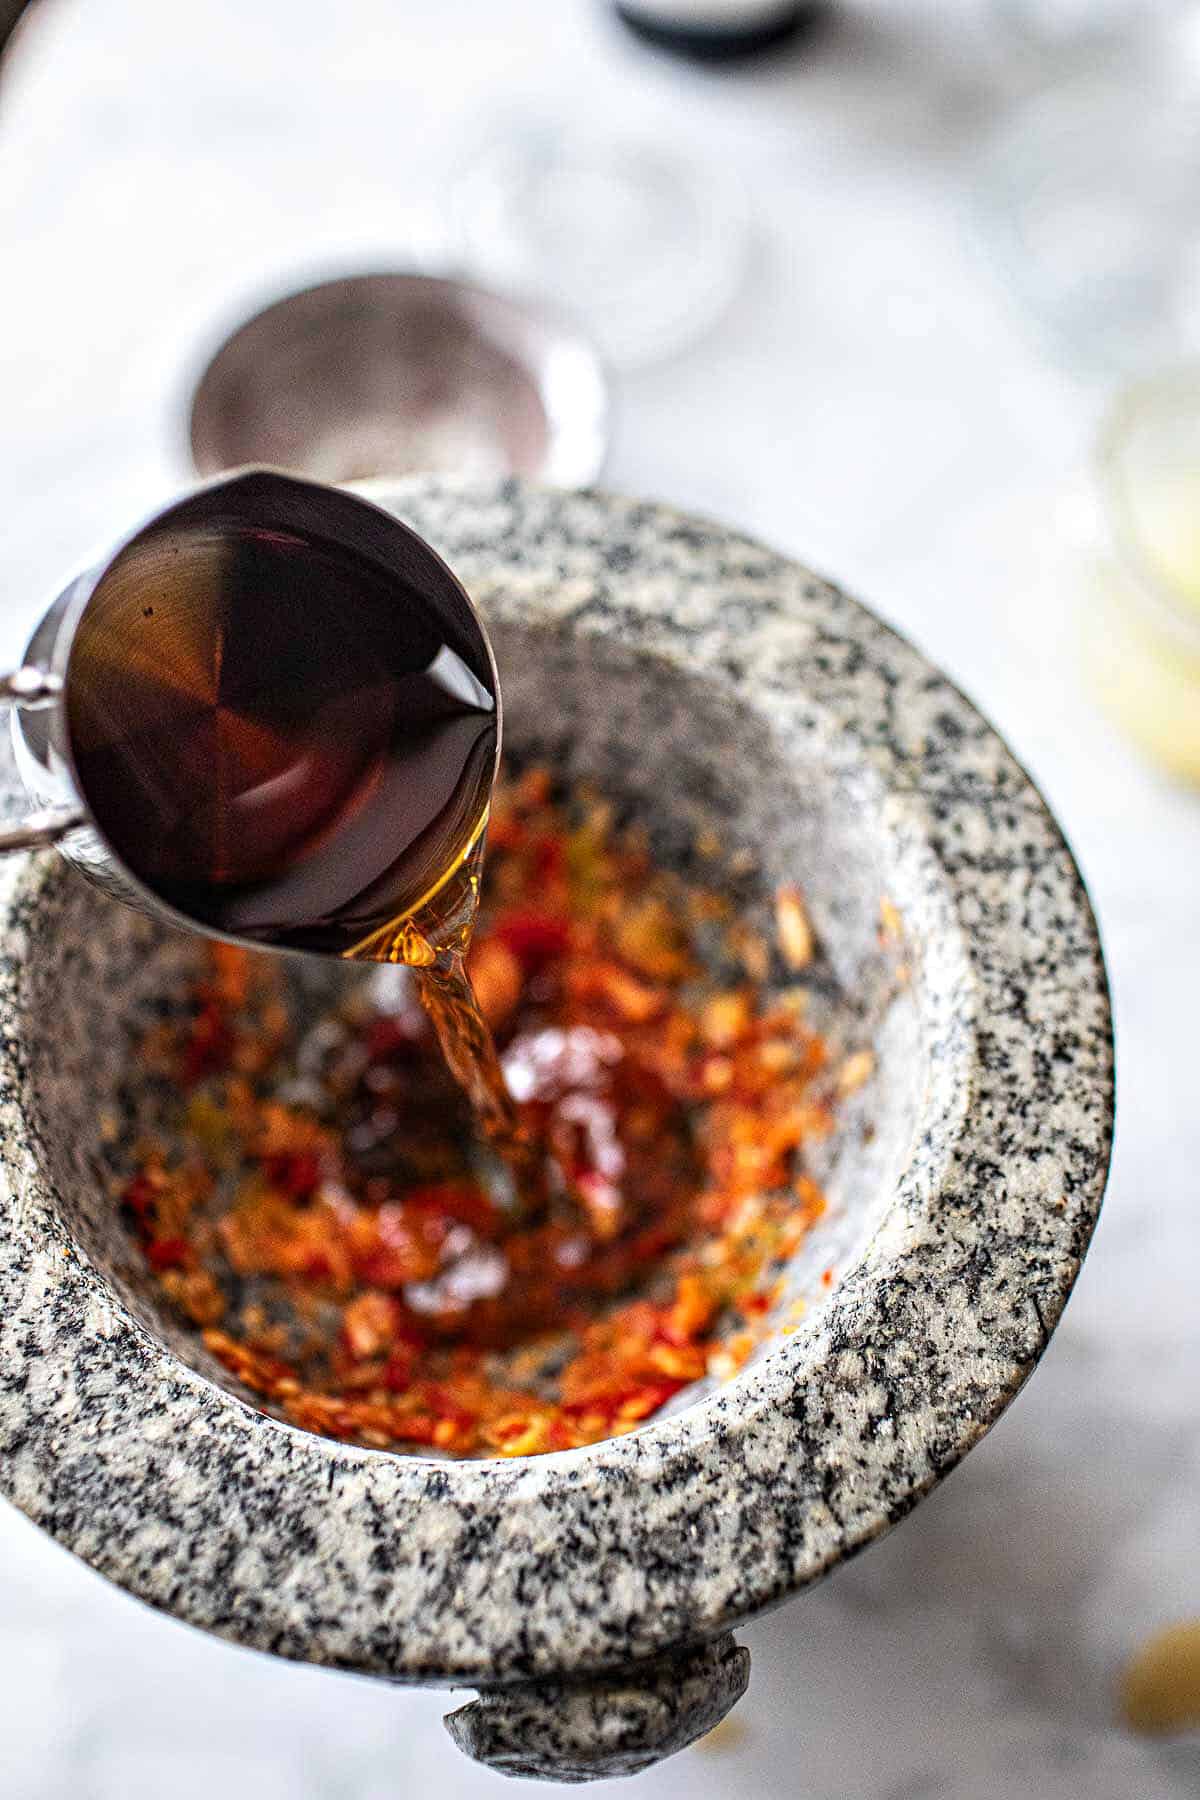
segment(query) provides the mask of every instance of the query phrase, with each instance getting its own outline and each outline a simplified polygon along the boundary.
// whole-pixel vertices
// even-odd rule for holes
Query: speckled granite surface
[[[756,1369],[678,1417],[606,1446],[515,1465],[429,1463],[331,1445],[264,1418],[166,1349],[105,1275],[100,1237],[84,1248],[63,1222],[87,1209],[80,1194],[55,1196],[47,1171],[80,1167],[79,1129],[103,1099],[107,1075],[88,1033],[89,1012],[115,1004],[104,970],[129,963],[140,928],[81,890],[52,857],[4,869],[0,1063],[5,1222],[0,1258],[0,1480],[21,1508],[95,1566],[150,1602],[233,1639],[280,1653],[416,1681],[490,1683],[602,1670],[713,1634],[814,1578],[900,1517],[980,1437],[1033,1367],[1068,1293],[1098,1210],[1110,1146],[1112,1071],[1107,999],[1094,925],[1070,855],[1029,781],[965,699],[866,611],[803,571],[737,536],[656,507],[598,497],[415,487],[396,495],[405,516],[447,555],[492,619],[511,715],[537,672],[530,661],[506,668],[504,644],[534,630],[681,667],[768,735],[772,770],[803,814],[795,837],[874,880],[840,905],[832,889],[813,910],[849,974],[882,890],[901,910],[912,951],[916,1032],[891,1071],[881,1055],[881,1099],[908,1128],[887,1191],[844,1196],[870,1224],[827,1304]],[[91,1069],[95,1088],[64,1145],[44,1089],[56,1066],[72,1066],[75,1093]],[[30,1066],[43,1074],[39,1128],[26,1101]]]
[[[745,1692],[750,1678],[750,1654],[727,1635],[682,1654],[603,1678],[577,1683],[538,1682],[490,1693],[447,1716],[445,1723],[457,1746],[474,1759],[515,1777],[576,1782],[634,1774],[691,1744],[717,1724]]]

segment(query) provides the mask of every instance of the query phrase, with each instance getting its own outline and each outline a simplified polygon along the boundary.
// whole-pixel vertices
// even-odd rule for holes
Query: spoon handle
[[[56,808],[34,812],[8,830],[0,830],[0,855],[31,849],[53,846],[71,831],[86,823],[84,815],[76,810]]]
[[[40,710],[56,704],[62,692],[61,676],[33,666],[25,666],[0,675],[0,704],[12,703],[28,710]]]
[[[38,810],[7,830],[0,830],[0,854],[53,845],[86,820],[80,809],[59,806]],[[18,706],[25,710],[41,710],[58,704],[62,690],[61,677],[30,665],[0,675],[0,706],[7,704]]]

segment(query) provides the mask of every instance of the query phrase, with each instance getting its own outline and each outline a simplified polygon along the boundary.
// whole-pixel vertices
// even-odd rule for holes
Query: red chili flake
[[[380,1377],[381,1384],[392,1393],[404,1393],[411,1387],[417,1362],[417,1346],[395,1350],[388,1359]]]
[[[190,1248],[188,1243],[183,1237],[152,1239],[145,1247],[145,1253],[150,1266],[157,1271],[181,1268],[187,1265],[190,1258]]]
[[[470,1427],[474,1421],[474,1415],[457,1401],[444,1386],[435,1384],[428,1387],[425,1392],[425,1398],[437,1417],[462,1428]]]
[[[122,1193],[122,1203],[141,1220],[153,1215],[160,1190],[159,1186],[147,1172],[141,1172],[128,1182]]]
[[[405,1017],[389,1013],[374,1016],[366,1030],[364,1044],[368,1057],[373,1061],[381,1061],[392,1057],[399,1051],[411,1048],[417,1040],[413,1022]]]
[[[398,1441],[419,1444],[432,1445],[437,1441],[438,1420],[431,1415],[413,1414],[396,1418],[391,1424],[391,1434]]]
[[[537,843],[533,859],[535,876],[543,882],[552,882],[558,880],[565,872],[567,863],[565,846],[561,838],[552,836],[544,837]]]
[[[549,961],[565,954],[569,942],[570,930],[567,920],[529,912],[520,912],[500,920],[492,927],[492,935],[514,954],[527,973],[540,969]]]
[[[560,1415],[551,1422],[547,1442],[550,1450],[560,1450],[575,1447],[576,1439],[566,1416]]]
[[[322,1173],[321,1159],[316,1151],[307,1150],[268,1155],[262,1160],[263,1173],[270,1184],[296,1199],[311,1196],[320,1184]]]
[[[491,853],[520,850],[527,843],[529,836],[528,828],[511,813],[506,814],[493,807],[488,827],[488,846]]]
[[[468,1225],[479,1235],[488,1235],[496,1229],[499,1219],[496,1207],[484,1190],[477,1185],[466,1183],[442,1183],[410,1191],[403,1200],[404,1215],[436,1223],[458,1222]]]
[[[324,1251],[314,1250],[302,1258],[298,1272],[307,1279],[322,1282],[331,1278],[336,1271],[332,1256]]]
[[[203,1006],[193,1021],[180,1074],[181,1084],[186,1087],[193,1086],[206,1076],[223,1071],[228,1067],[232,1056],[234,1040],[233,1033],[218,1001],[212,999]]]
[[[349,1354],[357,1360],[377,1358],[389,1350],[394,1339],[397,1320],[396,1304],[389,1295],[368,1292],[359,1296],[343,1310],[342,1337]]]
[[[359,1259],[356,1265],[356,1272],[362,1281],[374,1288],[400,1293],[409,1283],[428,1277],[429,1272],[411,1256],[385,1247]]]

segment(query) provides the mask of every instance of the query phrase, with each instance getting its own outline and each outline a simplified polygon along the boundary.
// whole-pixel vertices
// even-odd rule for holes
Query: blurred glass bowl
[[[728,172],[700,165],[661,142],[612,134],[583,119],[539,116],[535,110],[521,108],[494,120],[467,151],[449,185],[448,209],[464,266],[499,286],[550,295],[591,329],[606,359],[620,370],[634,368],[682,350],[702,335],[725,311],[744,279],[750,245],[750,212],[746,193]]]
[[[1045,89],[1009,116],[985,152],[980,200],[983,224],[1005,280],[1070,363],[1130,373],[1169,360],[1200,344],[1200,80],[1186,40],[1180,38],[1175,60],[1148,44],[1101,70],[1090,70]]]
[[[597,477],[605,456],[609,405],[606,378],[591,344],[551,311],[463,281],[407,272],[380,272],[330,279],[280,298],[233,331],[212,356],[196,386],[190,410],[190,445],[195,469],[204,476],[249,463],[264,463],[334,483],[420,471],[481,477],[515,475],[565,486],[586,485]]]

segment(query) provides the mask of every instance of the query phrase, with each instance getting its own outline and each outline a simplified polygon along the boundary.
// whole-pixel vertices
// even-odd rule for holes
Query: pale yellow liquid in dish
[[[1194,472],[1157,475],[1152,482],[1142,483],[1129,500],[1129,520],[1137,542],[1151,567],[1179,602],[1194,612],[1200,625],[1200,466]]]
[[[1200,786],[1200,468],[1192,475],[1165,475],[1142,485],[1130,509],[1136,544],[1145,563],[1145,586],[1165,590],[1159,606],[1144,588],[1133,565],[1112,556],[1097,568],[1083,633],[1085,669],[1097,697],[1122,729],[1165,770],[1179,779]],[[1169,618],[1172,605],[1181,617],[1176,625]]]
[[[1176,1622],[1155,1633],[1139,1648],[1123,1670],[1120,1687],[1121,1710],[1127,1723],[1134,1729],[1149,1734],[1167,1734],[1200,1728],[1200,1618]]]

